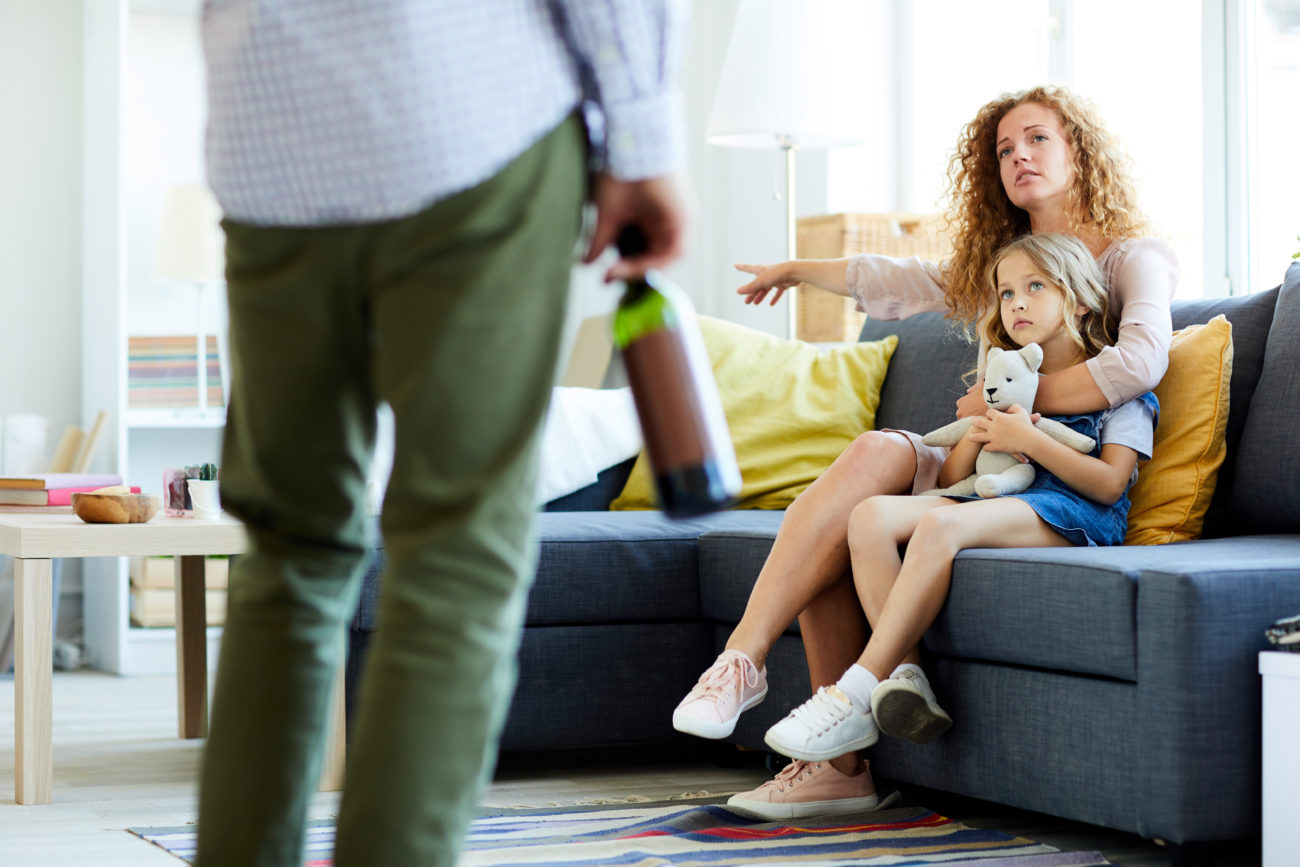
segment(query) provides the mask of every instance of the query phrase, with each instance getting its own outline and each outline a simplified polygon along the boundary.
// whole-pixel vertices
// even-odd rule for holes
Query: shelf
[[[225,410],[220,408],[204,410],[194,409],[128,409],[125,414],[126,426],[132,429],[155,428],[219,428],[225,425]]]
[[[166,642],[171,643],[175,641],[175,628],[170,626],[148,627],[141,627],[132,625],[127,628],[128,640],[134,642]],[[205,633],[210,640],[220,638],[222,631],[222,626],[208,626]]]

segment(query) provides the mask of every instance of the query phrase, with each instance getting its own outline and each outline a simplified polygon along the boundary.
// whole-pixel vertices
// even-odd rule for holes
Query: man
[[[395,457],[381,522],[387,557],[379,622],[353,723],[335,855],[336,865],[453,865],[480,788],[489,773],[514,682],[514,657],[535,553],[532,529],[537,430],[549,398],[588,172],[588,127],[578,109],[585,98],[599,105],[605,144],[591,193],[598,215],[586,259],[593,261],[625,225],[638,224],[650,240],[646,255],[610,267],[610,278],[636,274],[678,256],[685,217],[675,178],[684,152],[675,78],[686,18],[682,0],[205,0],[202,25],[209,87],[208,172],[226,219],[232,389],[221,474],[223,504],[248,527],[250,545],[235,568],[200,787],[199,865],[300,865],[307,805],[319,773],[330,690],[342,657],[342,633],[356,599],[364,553],[364,489],[378,403],[389,402],[395,417]]]

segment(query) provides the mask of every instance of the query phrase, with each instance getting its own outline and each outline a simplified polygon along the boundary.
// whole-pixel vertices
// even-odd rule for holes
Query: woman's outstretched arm
[[[759,304],[771,293],[771,304],[775,305],[787,289],[801,283],[808,283],[839,295],[850,295],[845,279],[849,258],[821,260],[795,260],[768,265],[736,264],[736,269],[752,275],[754,279],[736,290],[738,294],[745,295],[745,304]]]

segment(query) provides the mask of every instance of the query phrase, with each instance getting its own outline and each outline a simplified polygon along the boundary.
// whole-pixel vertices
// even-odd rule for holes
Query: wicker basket
[[[942,219],[939,215],[894,213],[876,214],[843,213],[839,214],[801,218],[797,225],[797,254],[799,258],[817,259],[838,258],[868,253],[899,257],[917,256],[921,259],[938,262],[948,257],[952,248],[942,232]],[[797,338],[813,342],[852,342],[857,340],[866,316],[856,310],[856,301],[801,283],[796,294],[797,316]]]

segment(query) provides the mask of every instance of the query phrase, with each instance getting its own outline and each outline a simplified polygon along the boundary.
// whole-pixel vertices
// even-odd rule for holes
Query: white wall
[[[26,411],[49,417],[51,446],[68,424],[82,424],[80,409],[81,160],[82,22],[81,0],[0,0],[0,417]]]
[[[67,425],[86,426],[81,414],[81,375],[82,31],[82,0],[0,0],[0,419],[16,413],[35,413],[50,419],[47,456]],[[78,561],[66,561],[62,579],[58,635],[69,636],[79,633],[81,572]],[[0,588],[0,593],[12,592],[12,585]]]

